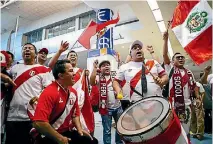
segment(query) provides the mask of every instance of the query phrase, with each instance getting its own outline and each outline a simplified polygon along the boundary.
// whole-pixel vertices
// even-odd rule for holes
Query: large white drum
[[[120,117],[117,123],[117,130],[125,142],[136,143],[141,142],[145,142],[157,136],[165,131],[169,125],[173,118],[173,114],[170,110],[170,106],[168,101],[164,98],[163,97],[153,96],[154,97],[145,98],[139,101],[132,105],[127,109],[126,109]]]

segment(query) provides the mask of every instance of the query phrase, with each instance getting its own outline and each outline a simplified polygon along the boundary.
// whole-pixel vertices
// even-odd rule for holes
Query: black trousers
[[[70,144],[98,144],[98,140],[97,139],[93,137],[93,141],[89,138],[91,137],[84,136],[80,136],[77,131],[73,130],[74,131],[68,131],[61,134],[66,137],[71,138]],[[50,139],[46,137],[42,138],[41,138],[38,143],[37,141],[36,144],[57,144],[56,142],[51,139]]]
[[[204,118],[205,130],[204,129],[205,133],[212,134],[212,109],[205,109],[205,116]]]
[[[30,135],[29,133],[32,127],[32,123],[29,121],[7,121],[6,124],[6,144],[30,144],[32,143],[31,139],[32,140]]]

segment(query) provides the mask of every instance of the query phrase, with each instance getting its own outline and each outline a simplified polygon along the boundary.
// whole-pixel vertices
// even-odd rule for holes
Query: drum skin
[[[124,111],[122,115],[120,117],[117,124],[117,130],[119,134],[126,143],[130,142],[131,143],[143,143],[152,139],[156,137],[166,131],[166,130],[172,121],[173,119],[173,113],[170,109],[170,107],[169,103],[165,98],[156,96],[152,96],[154,97],[145,98],[137,102]],[[134,131],[135,130],[130,129],[129,131],[127,128],[123,128],[123,127],[125,124],[122,125],[123,121],[122,120],[125,116],[127,119],[128,112],[138,106],[138,104],[145,104],[150,101],[151,103],[153,100],[154,104],[156,102],[162,103],[163,107],[162,113],[160,113],[158,119],[154,122],[149,125],[138,130],[138,129]],[[144,115],[140,113],[142,112],[138,112],[138,115]],[[150,115],[154,114],[151,111]],[[146,121],[143,121],[143,123],[145,122],[146,124]]]

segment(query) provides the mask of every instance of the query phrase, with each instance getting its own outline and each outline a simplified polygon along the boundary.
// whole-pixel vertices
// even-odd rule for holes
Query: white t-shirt
[[[207,78],[207,82],[210,84],[213,84],[213,74],[209,74]]]
[[[205,91],[202,85],[203,84],[201,84],[198,82],[196,82],[196,86],[199,87],[199,91],[200,93],[204,93]]]
[[[32,65],[18,64],[13,66],[10,72],[10,73],[13,77],[14,82],[16,83],[17,87],[13,88],[15,89],[13,97],[10,103],[10,108],[8,114],[7,121],[29,121],[29,118],[27,112],[27,105],[30,100],[31,99],[35,96],[39,96],[43,89],[47,86],[52,83],[52,76],[50,73],[50,69],[47,67],[43,66],[39,64]]]
[[[126,82],[129,88],[129,91],[124,93],[128,93],[130,97],[130,100],[134,102],[139,100],[142,99],[142,96],[141,96],[136,93],[131,91],[130,85],[137,91],[141,94],[142,94],[141,78],[141,74],[140,72],[142,69],[142,62],[135,62],[131,61],[121,66],[119,70],[118,69],[117,74],[115,78],[117,81],[121,82],[124,80],[126,80]],[[144,97],[156,96],[162,96],[162,91],[160,87],[155,83],[153,78],[150,73],[146,73],[147,87],[148,92],[143,94]],[[165,74],[165,70],[162,67],[157,61],[153,60],[149,60],[145,59],[146,68],[150,70],[151,73],[155,76],[161,76]]]
[[[188,83],[186,83],[186,84],[183,88],[183,93],[184,97],[185,105],[190,105],[191,103],[190,95],[190,91]],[[168,64],[163,65],[165,66],[165,69],[168,75],[169,75],[170,72],[173,66],[170,62],[169,66]],[[169,97],[170,95],[170,91],[173,85],[173,80],[174,79],[170,78],[169,83]],[[182,76],[186,75],[185,74],[185,70],[184,69],[180,69],[181,75]],[[195,81],[193,74],[192,77],[193,75],[193,80]]]

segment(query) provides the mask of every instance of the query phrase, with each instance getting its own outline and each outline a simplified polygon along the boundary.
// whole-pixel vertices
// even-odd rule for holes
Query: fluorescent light
[[[160,21],[162,22],[157,22],[157,24],[160,30],[160,32],[165,32],[166,31],[166,27],[165,26],[164,21]]]
[[[156,10],[154,10],[153,13],[154,16],[156,21],[162,21],[163,19],[160,9]]]
[[[147,0],[148,3],[151,9],[151,10],[158,9],[159,9],[159,7],[156,0]]]

